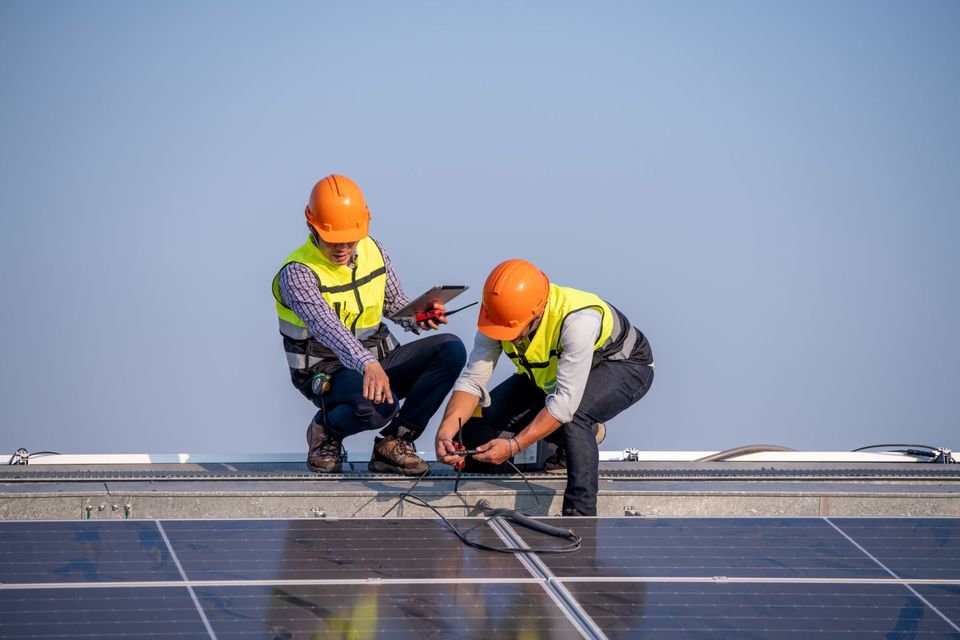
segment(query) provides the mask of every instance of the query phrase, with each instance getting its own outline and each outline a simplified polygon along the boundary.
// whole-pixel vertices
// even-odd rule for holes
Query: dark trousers
[[[461,340],[452,334],[435,334],[398,347],[380,361],[390,381],[394,404],[376,403],[363,397],[363,375],[351,369],[339,369],[331,378],[329,390],[322,396],[314,396],[314,402],[320,409],[315,418],[332,437],[343,438],[363,431],[380,429],[383,436],[403,436],[412,440],[419,436],[452,387],[466,361],[466,352]]]
[[[590,373],[581,402],[571,421],[562,425],[545,439],[565,448],[567,468],[567,481],[563,501],[563,515],[595,516],[598,490],[599,451],[592,429],[594,423],[608,421],[642,398],[651,387],[655,371],[649,366],[633,360],[603,361]],[[482,410],[482,420],[486,425],[511,434],[519,432],[544,408],[546,394],[524,375],[516,374],[491,390],[491,405]]]

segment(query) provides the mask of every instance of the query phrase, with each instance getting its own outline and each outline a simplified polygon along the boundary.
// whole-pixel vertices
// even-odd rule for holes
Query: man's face
[[[358,241],[347,243],[326,243],[320,238],[318,234],[314,233],[313,235],[315,243],[324,255],[335,265],[347,265],[351,260],[357,247]]]
[[[523,330],[518,337],[512,341],[515,347],[520,351],[525,351],[529,345],[535,332],[539,326],[542,316],[541,315],[530,322]]]

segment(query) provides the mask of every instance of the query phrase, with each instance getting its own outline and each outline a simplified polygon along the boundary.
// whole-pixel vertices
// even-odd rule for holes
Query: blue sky
[[[658,375],[649,396],[610,423],[604,449],[721,449],[760,442],[827,451],[894,441],[960,447],[958,244],[960,240],[960,4],[953,2],[409,2],[6,2],[0,3],[0,298],[0,448],[75,452],[300,452],[312,409],[288,382],[269,284],[284,256],[305,238],[302,210],[313,182],[335,171],[360,183],[373,212],[372,234],[386,246],[410,295],[438,283],[469,283],[463,303],[477,299],[486,273],[503,258],[524,257],[538,264],[556,283],[594,291],[619,307],[650,337]],[[449,329],[471,344],[475,314],[452,316]],[[371,436],[348,439],[347,448],[365,457]],[[428,450],[436,422],[418,444]]]

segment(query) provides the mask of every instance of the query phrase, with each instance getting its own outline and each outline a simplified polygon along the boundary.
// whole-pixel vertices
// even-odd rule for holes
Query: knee
[[[467,356],[465,346],[459,337],[451,334],[442,334],[438,336],[439,348],[438,358],[460,369],[465,365]]]
[[[355,405],[354,409],[357,416],[365,430],[379,430],[386,426],[396,415],[400,410],[399,398],[394,394],[394,400],[393,404],[382,403],[376,404],[365,400]]]

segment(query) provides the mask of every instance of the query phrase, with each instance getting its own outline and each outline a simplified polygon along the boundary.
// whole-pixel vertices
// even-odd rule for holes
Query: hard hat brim
[[[343,230],[332,230],[330,231],[315,229],[320,238],[325,242],[329,244],[336,244],[357,242],[368,236],[369,225],[364,225],[363,227]]]
[[[492,339],[500,341],[511,341],[516,339],[521,334],[528,323],[516,327],[503,325],[490,318],[485,307],[481,304],[478,320],[478,330],[486,336]]]

